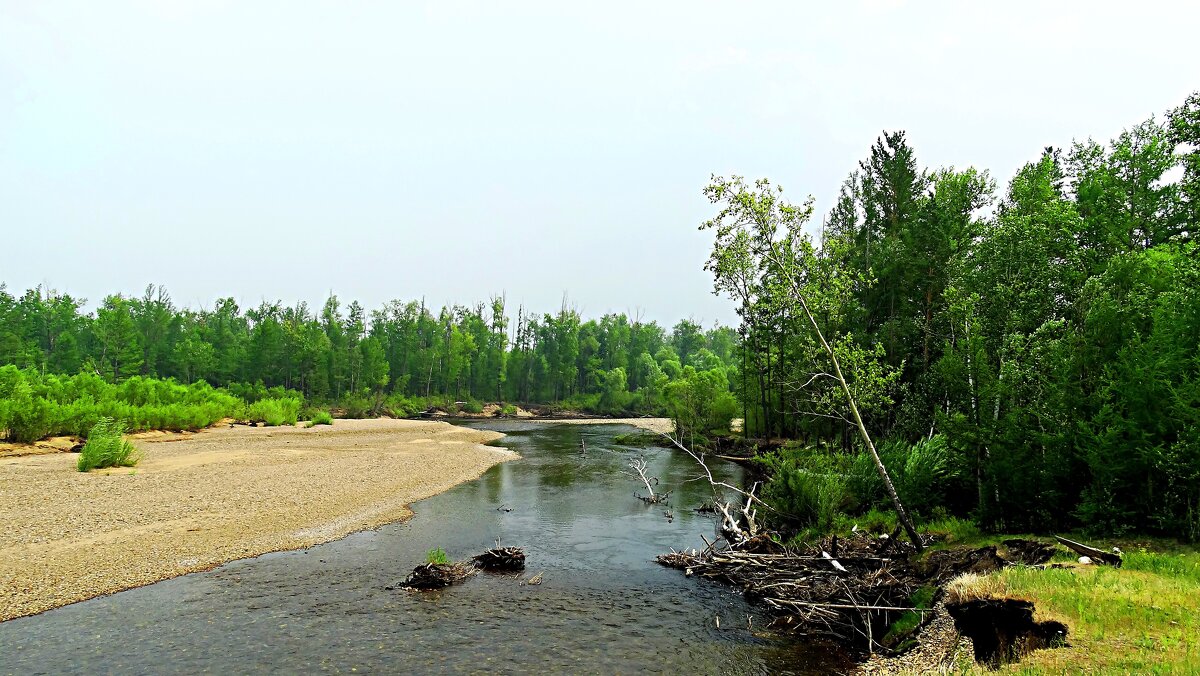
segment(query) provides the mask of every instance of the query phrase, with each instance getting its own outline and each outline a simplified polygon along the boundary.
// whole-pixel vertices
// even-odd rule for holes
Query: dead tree
[[[707,479],[713,491],[713,511],[722,514],[720,530],[723,537],[732,545],[742,544],[759,534],[757,518],[757,507],[771,508],[755,495],[760,484],[756,481],[749,491],[716,479],[705,462],[703,453],[698,453],[670,434],[663,432],[657,433],[676,447],[691,456],[705,473],[693,480]],[[733,491],[745,497],[745,503],[738,507],[735,514],[733,504],[723,499],[719,488]]]
[[[640,478],[647,488],[648,496],[643,496],[637,493],[634,494],[637,498],[649,504],[665,503],[669,496],[669,492],[656,494],[654,490],[654,486],[658,485],[659,481],[658,477],[647,476],[648,463],[644,458],[639,457],[629,461],[628,466],[632,471],[625,473]]]

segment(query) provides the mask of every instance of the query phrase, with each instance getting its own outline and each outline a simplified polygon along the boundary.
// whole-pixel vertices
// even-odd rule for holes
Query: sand
[[[592,425],[599,424],[625,424],[659,434],[670,434],[674,429],[674,422],[668,418],[580,418],[578,419],[523,419],[522,422],[528,422],[550,424]]]
[[[77,455],[69,453],[0,457],[0,621],[36,613],[67,604],[274,551],[298,549],[406,518],[411,513],[407,505],[479,476],[494,464],[518,457],[510,451],[480,445],[504,435],[458,427],[440,421],[380,420],[338,420],[333,427],[221,428],[190,435],[159,433],[133,437],[144,458],[137,467],[77,473]]]

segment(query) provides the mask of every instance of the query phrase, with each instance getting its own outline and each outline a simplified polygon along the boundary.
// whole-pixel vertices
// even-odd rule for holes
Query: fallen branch
[[[1122,566],[1122,559],[1119,549],[1114,547],[1113,552],[1109,552],[1055,535],[1055,539],[1059,542],[1082,556],[1086,556],[1093,561],[1118,567]]]

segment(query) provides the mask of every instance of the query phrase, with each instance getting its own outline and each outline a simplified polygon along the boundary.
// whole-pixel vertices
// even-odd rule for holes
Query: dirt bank
[[[162,434],[134,439],[144,458],[138,467],[77,473],[75,454],[63,453],[0,459],[0,621],[35,613],[66,604],[273,551],[301,548],[405,518],[411,513],[406,505],[474,478],[493,465],[517,457],[509,451],[480,445],[504,435],[493,432],[455,427],[442,421],[378,420],[338,420],[333,427],[297,428],[223,428],[192,435]]]

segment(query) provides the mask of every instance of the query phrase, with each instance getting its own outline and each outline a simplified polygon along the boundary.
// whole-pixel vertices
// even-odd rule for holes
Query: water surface
[[[415,516],[409,521],[299,551],[271,554],[0,624],[0,673],[21,673],[471,672],[686,673],[823,673],[846,664],[825,648],[760,632],[766,617],[728,588],[694,580],[652,562],[657,554],[686,546],[704,547],[701,534],[713,539],[714,519],[691,510],[712,498],[707,481],[686,481],[699,476],[695,462],[683,454],[659,447],[636,448],[614,444],[613,435],[635,431],[620,425],[582,426],[490,421],[470,424],[507,433],[497,444],[518,451],[524,459],[495,466],[480,478],[413,505]],[[524,576],[481,574],[444,591],[420,593],[390,590],[435,547],[443,547],[451,558],[464,559],[495,545],[496,539],[526,551],[528,568]],[[623,473],[629,458],[641,455],[671,494],[670,506],[646,505],[632,496],[642,483]],[[717,462],[713,473],[733,484],[742,478],[739,466]],[[538,571],[544,574],[540,586],[520,584]]]

